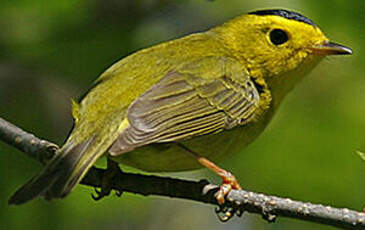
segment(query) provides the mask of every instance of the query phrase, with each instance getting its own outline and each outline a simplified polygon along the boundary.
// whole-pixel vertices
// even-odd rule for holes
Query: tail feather
[[[9,200],[9,204],[22,204],[31,200],[39,196],[45,196],[46,199],[61,198],[67,195],[82,178],[99,157],[107,150],[108,146],[103,142],[99,140],[94,136],[79,144],[75,145],[67,143],[51,161],[47,165],[42,172],[33,178],[18,190]]]
[[[30,200],[31,200],[44,193],[55,182],[57,178],[51,175],[47,176],[46,172],[41,179],[41,177],[37,178],[34,178],[29,181],[13,194],[11,198],[9,199],[8,203],[11,204],[15,204],[17,205],[25,203]]]

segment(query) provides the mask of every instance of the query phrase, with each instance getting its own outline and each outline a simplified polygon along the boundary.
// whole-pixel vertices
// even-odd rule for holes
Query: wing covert
[[[242,79],[238,82],[222,73],[222,76],[214,78],[203,78],[191,74],[172,71],[168,73],[158,82],[134,101],[128,108],[127,117],[129,125],[120,135],[109,150],[110,154],[114,156],[130,151],[138,147],[152,143],[160,143],[184,140],[197,136],[220,132],[248,122],[255,114],[255,112],[259,105],[260,96],[251,79],[247,76]]]

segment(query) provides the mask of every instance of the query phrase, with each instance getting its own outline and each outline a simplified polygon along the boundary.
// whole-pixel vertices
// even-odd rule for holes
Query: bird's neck
[[[274,108],[277,108],[283,100],[288,93],[313,69],[323,58],[319,57],[316,57],[309,61],[311,62],[306,63],[295,69],[284,74],[277,76],[270,77],[266,80],[271,92],[272,96],[272,104]]]

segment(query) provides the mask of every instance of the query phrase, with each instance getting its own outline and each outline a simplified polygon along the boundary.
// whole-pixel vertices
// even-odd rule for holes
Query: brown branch
[[[353,211],[345,208],[341,209],[316,204],[306,203],[289,199],[272,196],[241,190],[233,190],[228,194],[226,207],[221,207],[221,212],[231,211],[240,214],[244,211],[261,214],[264,218],[270,222],[274,221],[277,216],[290,217],[303,220],[325,224],[346,229],[365,229],[365,213]],[[217,186],[209,184],[206,180],[197,182],[170,178],[127,173],[122,173],[114,178],[112,188],[118,191],[121,191],[144,195],[156,195],[187,199],[216,205],[217,203],[214,196]],[[0,118],[0,139],[25,153],[32,158],[44,163],[53,155],[58,148],[55,144],[38,138],[24,131],[10,123]],[[88,185],[94,187],[100,187],[102,178],[105,170],[94,167],[90,170],[80,184]]]

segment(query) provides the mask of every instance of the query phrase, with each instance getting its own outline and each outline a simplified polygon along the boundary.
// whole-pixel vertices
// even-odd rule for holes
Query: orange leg
[[[183,145],[179,143],[178,145],[184,149],[189,152],[195,157],[196,157],[199,163],[212,171],[221,177],[223,181],[218,192],[215,194],[218,203],[221,205],[225,203],[225,196],[233,189],[240,190],[242,189],[240,185],[234,175],[227,171],[221,168],[206,158],[201,156]]]
[[[216,198],[219,204],[224,204],[225,200],[225,196],[233,189],[240,190],[242,189],[240,185],[234,175],[227,171],[221,168],[212,162],[207,159],[203,157],[199,157],[197,158],[199,162],[199,163],[206,167],[221,177],[223,181],[218,192],[216,194]]]

